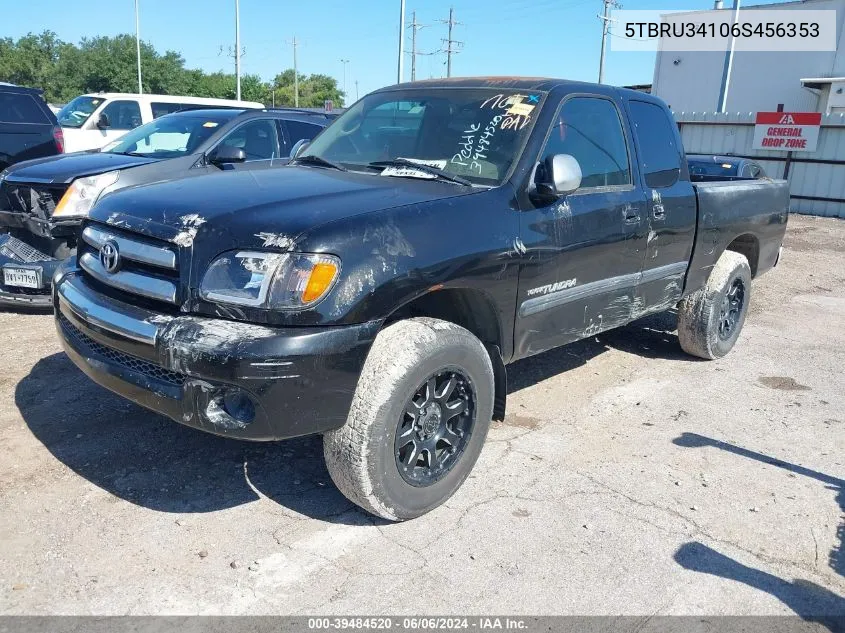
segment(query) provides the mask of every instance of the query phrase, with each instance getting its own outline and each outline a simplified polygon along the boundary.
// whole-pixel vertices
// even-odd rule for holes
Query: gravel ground
[[[100,389],[77,371],[59,350],[50,316],[0,312],[0,614],[242,614],[504,613],[525,614],[845,614],[845,221],[793,216],[781,266],[754,283],[751,313],[736,349],[721,362],[696,361],[679,351],[672,314],[661,315],[510,366],[509,417],[494,427],[474,474],[446,506],[404,525],[378,522],[350,505],[333,486],[322,463],[320,438],[256,445],[215,438],[165,420]]]

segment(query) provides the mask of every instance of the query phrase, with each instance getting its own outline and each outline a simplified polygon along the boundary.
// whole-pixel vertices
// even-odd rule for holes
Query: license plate
[[[39,271],[31,269],[7,267],[3,269],[4,281],[4,285],[9,286],[38,289],[41,287]]]

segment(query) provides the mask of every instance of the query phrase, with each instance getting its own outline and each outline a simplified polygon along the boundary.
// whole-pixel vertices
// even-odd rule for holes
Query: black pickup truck
[[[680,344],[688,353],[711,360],[722,356],[734,346],[746,316],[753,279],[777,264],[788,215],[788,189],[783,181],[691,182],[678,130],[665,104],[650,95],[606,86],[547,79],[480,78],[425,81],[394,86],[368,94],[328,127],[285,168],[249,173],[224,173],[128,189],[101,199],[84,224],[77,257],[59,270],[54,280],[57,331],[70,358],[96,382],[176,421],[213,433],[250,440],[270,440],[323,433],[325,458],[333,480],[347,497],[376,515],[397,521],[422,515],[451,496],[468,475],[481,451],[491,421],[506,415],[506,364],[677,306]]]

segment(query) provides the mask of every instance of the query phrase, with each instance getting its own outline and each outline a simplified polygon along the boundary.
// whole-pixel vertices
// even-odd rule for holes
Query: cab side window
[[[274,121],[270,119],[257,119],[249,122],[232,131],[222,142],[222,144],[243,149],[246,155],[247,161],[274,159],[280,157],[278,135],[278,131]]]
[[[757,165],[753,163],[746,163],[743,167],[741,176],[756,179],[762,177],[762,169]]]
[[[670,186],[679,180],[681,169],[681,152],[676,142],[677,127],[670,120],[665,110],[656,104],[633,100],[630,103],[631,119],[641,156],[642,166],[646,185],[651,188],[661,188]]]
[[[109,129],[114,130],[130,130],[141,125],[142,122],[139,104],[135,101],[125,101],[118,100],[108,103],[101,113],[107,116],[109,121]]]
[[[543,180],[542,165],[547,157],[557,154],[569,154],[577,160],[583,173],[580,189],[584,189],[632,184],[627,146],[620,116],[615,104],[610,100],[594,97],[574,97],[563,103],[541,156],[541,166],[538,170],[537,180]]]
[[[164,103],[152,102],[150,105],[151,107],[153,119],[156,119],[162,116],[180,111],[184,109],[190,109],[183,104],[175,103]]]
[[[320,126],[299,121],[287,120],[283,123],[287,128],[289,138],[291,145],[293,145],[300,140],[305,139],[311,141],[322,129]]]

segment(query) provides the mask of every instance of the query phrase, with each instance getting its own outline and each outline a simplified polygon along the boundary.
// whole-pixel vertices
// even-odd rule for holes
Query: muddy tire
[[[709,360],[723,357],[732,349],[741,331],[747,314],[751,288],[751,270],[746,257],[733,251],[724,251],[712,270],[705,286],[681,301],[678,307],[678,336],[681,347],[689,354]]]
[[[392,324],[379,333],[365,363],[346,424],[342,428],[324,434],[324,455],[331,478],[346,497],[372,514],[390,520],[404,520],[418,517],[443,503],[459,488],[471,471],[482,449],[491,421],[494,398],[494,375],[489,355],[479,340],[464,328],[448,322],[430,318],[413,318]]]

